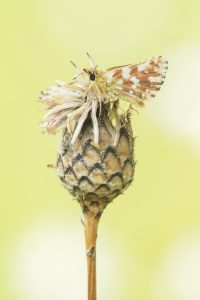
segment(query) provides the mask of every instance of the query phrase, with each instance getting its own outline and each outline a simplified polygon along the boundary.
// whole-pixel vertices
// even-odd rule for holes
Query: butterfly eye
[[[90,73],[90,80],[93,81],[95,80],[95,74],[91,72]]]

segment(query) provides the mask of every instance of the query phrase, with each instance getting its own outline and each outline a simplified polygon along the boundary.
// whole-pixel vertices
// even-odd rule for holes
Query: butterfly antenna
[[[92,58],[88,52],[86,53],[87,55],[89,60],[89,64],[92,70],[96,69],[95,68],[94,62]]]
[[[74,62],[70,60],[70,63],[77,69],[79,69]]]
[[[72,79],[72,80],[76,80],[79,76],[87,74],[86,73],[84,70],[83,68],[83,70],[78,67],[74,62],[70,60],[70,62],[75,68],[77,72],[77,73]]]

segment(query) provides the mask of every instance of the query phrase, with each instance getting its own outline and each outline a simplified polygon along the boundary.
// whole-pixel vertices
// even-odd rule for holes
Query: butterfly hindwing
[[[106,70],[105,75],[104,75],[108,81],[111,85],[114,92],[117,93],[124,98],[137,104],[143,105],[144,101],[149,99],[150,97],[154,97],[156,92],[160,90],[161,85],[163,84],[167,68],[167,61],[160,56],[144,61],[143,63],[126,65],[114,67]]]

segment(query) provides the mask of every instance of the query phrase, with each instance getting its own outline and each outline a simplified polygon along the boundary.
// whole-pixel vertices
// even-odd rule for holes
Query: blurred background
[[[195,0],[186,1],[163,0],[141,1],[126,0],[117,2],[113,0],[91,1],[44,0],[14,1],[9,0],[3,2],[1,6],[1,91],[1,155],[0,264],[0,300],[86,300],[86,267],[83,229],[80,221],[81,213],[79,206],[60,184],[53,169],[47,169],[46,164],[55,163],[60,137],[40,134],[39,122],[43,114],[40,110],[41,106],[36,100],[41,90],[54,83],[56,79],[69,81],[75,72],[69,61],[70,59],[82,67],[87,66],[86,50],[92,55],[96,63],[104,69],[116,65],[136,62],[155,55],[163,55],[169,60],[169,69],[165,83],[156,98],[139,113],[132,117],[134,132],[137,137],[135,152],[137,163],[134,183],[124,194],[116,199],[106,210],[101,220],[98,238],[98,300],[130,300],[134,299],[147,300],[200,300],[200,99],[199,95],[200,77],[200,2]]]

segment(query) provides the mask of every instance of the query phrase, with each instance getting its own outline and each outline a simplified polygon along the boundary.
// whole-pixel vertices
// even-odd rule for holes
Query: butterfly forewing
[[[157,90],[159,90],[164,81],[165,76],[167,68],[167,61],[160,57],[155,57],[138,64],[132,64],[114,67],[106,70],[104,75],[111,86],[114,92],[128,101],[132,101],[137,104],[143,105],[144,101],[149,99],[150,97],[154,97]]]

